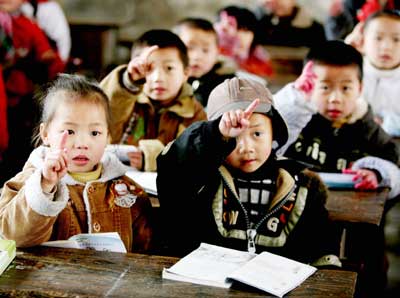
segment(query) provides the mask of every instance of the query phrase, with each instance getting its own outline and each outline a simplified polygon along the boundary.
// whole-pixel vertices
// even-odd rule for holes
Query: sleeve
[[[389,199],[394,198],[400,194],[400,168],[393,163],[387,160],[377,157],[372,156],[368,156],[358,160],[352,165],[352,169],[356,169],[355,170],[363,168],[372,169],[378,171],[382,178],[381,182],[380,182],[379,186],[385,187],[389,187],[392,189],[389,193]]]
[[[153,212],[151,204],[148,198],[142,198],[138,203],[141,205],[137,205],[136,208],[131,209],[131,214],[134,219],[132,228],[133,232],[132,247],[132,252],[140,253],[149,252],[153,247],[153,229],[154,223],[152,222],[152,218]]]
[[[310,102],[306,101],[303,95],[298,91],[294,88],[294,82],[287,85],[274,95],[274,101],[276,109],[278,110],[286,122],[288,127],[289,135],[288,142],[276,153],[279,155],[283,155],[290,145],[296,141],[301,132],[311,119],[316,112],[316,107]]]
[[[40,185],[41,173],[40,169],[35,170],[31,168],[22,172],[12,179],[7,182],[3,188],[0,200],[0,234],[7,239],[12,239],[16,241],[18,247],[31,246],[37,245],[50,239],[53,227],[58,215],[66,206],[68,199],[68,191],[66,186],[59,184],[53,200],[43,193]]]
[[[109,99],[112,118],[112,123],[110,131],[111,139],[111,144],[119,143],[122,137],[124,128],[130,117],[134,108],[135,103],[141,90],[133,92],[124,85],[123,76],[126,71],[127,65],[121,65],[112,71],[100,82],[100,86],[104,92],[105,92]]]

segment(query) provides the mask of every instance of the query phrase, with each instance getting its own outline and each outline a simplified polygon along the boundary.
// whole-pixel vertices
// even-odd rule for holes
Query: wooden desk
[[[330,218],[335,221],[359,223],[367,223],[375,225],[380,225],[384,212],[384,207],[389,193],[389,189],[383,189],[379,191],[365,191],[343,190],[330,190],[328,196],[326,206]]]
[[[45,247],[36,247],[17,251],[16,258],[9,267],[0,277],[0,296],[37,297],[96,297],[100,296],[121,297],[258,297],[271,297],[266,293],[249,288],[223,289],[161,279],[161,272],[164,267],[169,267],[179,259],[168,257],[152,256],[136,254],[126,254],[102,252],[87,250],[64,249]],[[353,297],[357,273],[347,271],[319,270],[299,287],[292,291],[288,297]]]

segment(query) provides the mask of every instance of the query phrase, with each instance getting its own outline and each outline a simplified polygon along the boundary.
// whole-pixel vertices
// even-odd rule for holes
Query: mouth
[[[256,162],[256,159],[245,159],[247,160],[242,160],[241,163],[242,166],[248,166]]]
[[[378,57],[380,58],[379,59],[386,62],[391,60],[392,59],[390,55],[382,55]]]
[[[154,92],[158,94],[164,93],[167,89],[162,87],[156,87],[152,89],[153,91]]]
[[[73,158],[72,159],[74,163],[74,164],[81,165],[86,165],[89,161],[90,160],[87,156],[83,155],[79,155]]]
[[[342,112],[340,110],[332,109],[333,110],[328,110],[327,113],[330,118],[337,118],[341,116]]]

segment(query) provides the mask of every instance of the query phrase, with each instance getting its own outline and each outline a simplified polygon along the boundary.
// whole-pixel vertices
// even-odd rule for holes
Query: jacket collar
[[[277,191],[273,198],[272,197],[271,203],[269,209],[273,208],[281,201],[285,198],[288,193],[292,190],[295,185],[295,181],[293,177],[283,168],[278,168],[277,187]],[[227,184],[229,188],[233,193],[239,201],[239,196],[236,190],[234,183],[233,177],[225,166],[220,166],[219,171],[222,177]]]
[[[166,110],[173,112],[179,116],[185,118],[190,118],[194,117],[195,113],[195,102],[193,99],[193,89],[188,83],[184,83],[178,95],[176,100],[172,106],[166,107]],[[152,106],[151,99],[142,92],[138,96],[137,102],[143,104],[147,104]]]
[[[112,153],[106,151],[102,157],[101,162],[103,167],[101,176],[96,182],[104,182],[123,176],[128,171],[128,167],[121,163],[117,157]],[[33,151],[29,157],[28,162],[32,164],[36,169],[42,169],[43,167],[45,155],[49,148],[44,146],[40,146]],[[68,174],[61,179],[68,185],[84,184],[75,180]]]

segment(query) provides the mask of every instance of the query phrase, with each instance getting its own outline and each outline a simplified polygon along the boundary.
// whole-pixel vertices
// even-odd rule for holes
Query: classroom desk
[[[100,296],[121,297],[248,297],[271,297],[266,293],[249,288],[244,288],[239,286],[229,289],[217,288],[161,279],[161,272],[164,267],[168,267],[176,262],[178,258],[132,254],[125,254],[95,251],[91,250],[64,249],[38,246],[33,248],[18,250],[16,258],[0,277],[0,296],[37,297],[96,297]],[[301,285],[290,293],[288,297],[353,297],[357,273],[349,271],[325,270],[318,271]]]
[[[344,190],[329,190],[326,206],[330,218],[334,221],[353,223],[366,223],[376,225],[380,225],[384,212],[384,208],[389,192],[386,188],[378,191],[366,191]]]

